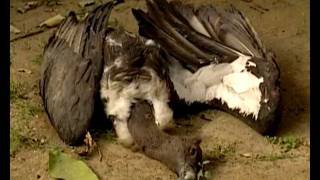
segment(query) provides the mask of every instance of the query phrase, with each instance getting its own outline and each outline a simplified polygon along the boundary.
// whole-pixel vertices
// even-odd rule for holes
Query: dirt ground
[[[225,113],[213,110],[190,116],[179,121],[179,125],[172,134],[187,134],[197,133],[202,135],[203,141],[201,145],[206,159],[210,159],[211,163],[208,167],[208,176],[214,179],[241,179],[245,180],[270,179],[290,179],[294,180],[309,179],[310,146],[309,125],[309,48],[309,0],[253,0],[249,2],[242,0],[193,0],[193,3],[198,4],[210,3],[224,6],[232,3],[246,14],[266,45],[276,53],[281,72],[283,114],[280,126],[275,138],[268,138],[260,135],[235,118]],[[10,43],[11,79],[11,115],[10,138],[11,146],[10,150],[11,158],[11,179],[33,179],[50,179],[48,175],[48,151],[53,148],[59,148],[70,154],[75,154],[72,147],[64,145],[50,125],[42,107],[38,91],[42,49],[54,29],[50,29],[42,33]],[[119,180],[134,179],[176,179],[175,175],[159,162],[150,159],[139,153],[135,153],[123,147],[116,142],[114,132],[101,132],[97,141],[104,157],[100,162],[98,153],[83,159],[97,174],[102,179],[115,179]],[[46,0],[43,5],[23,14],[17,13],[17,8],[21,7],[26,1],[22,0],[11,0],[10,23],[22,31],[21,34],[10,34],[12,38],[34,29],[39,24],[44,20],[59,13],[65,16],[70,9],[79,12],[84,12],[92,7],[81,9],[75,1],[61,1],[63,5],[47,6],[45,2],[53,2],[53,0]],[[143,7],[144,3],[140,0],[127,0],[127,3],[116,8],[111,16],[117,20],[130,31],[137,32],[137,27],[130,10],[131,7]],[[212,121],[203,120],[203,116]]]

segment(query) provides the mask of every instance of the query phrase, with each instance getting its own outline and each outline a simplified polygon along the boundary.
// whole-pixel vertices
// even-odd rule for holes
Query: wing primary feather
[[[180,46],[178,44],[175,40],[166,33],[156,26],[144,12],[140,10],[132,9],[132,12],[135,17],[139,23],[140,28],[139,29],[139,34],[140,34],[148,38],[151,38],[155,40],[160,43],[162,47],[168,50],[169,49],[175,52],[175,53],[171,54],[176,58],[181,60],[182,64],[186,64],[190,65],[188,69],[194,72],[195,70],[199,68],[199,64],[197,60],[196,62],[197,57]]]
[[[68,144],[74,144],[79,142],[89,127],[95,110],[96,110],[97,95],[99,94],[99,86],[104,62],[103,49],[104,38],[107,32],[107,28],[106,24],[109,18],[110,12],[114,5],[118,4],[121,0],[110,2],[100,6],[90,13],[87,19],[79,23],[72,11],[59,27],[55,34],[49,38],[49,40],[44,49],[44,60],[41,67],[40,92],[44,106],[50,121],[62,139]],[[65,111],[65,109],[70,109],[70,111]]]
[[[186,50],[191,51],[191,52],[196,54],[199,58],[199,60],[201,60],[204,62],[199,61],[199,64],[206,64],[210,62],[211,57],[202,51],[191,43],[186,39],[178,32],[175,29],[168,21],[166,21],[164,17],[167,15],[163,13],[157,5],[156,3],[152,3],[151,1],[147,0],[147,7],[151,18],[156,22],[161,25],[162,29],[170,35],[178,42],[179,42],[181,47],[182,45]]]
[[[147,0],[148,13],[141,17],[145,19],[148,18],[149,26],[153,26],[153,29],[160,31],[160,29],[177,42],[178,42],[177,46],[181,46],[180,50],[181,49],[185,49],[185,51],[189,51],[197,55],[197,59],[192,61],[198,61],[198,67],[207,64],[211,62],[215,62],[216,56],[226,56],[233,59],[238,57],[241,53],[236,50],[225,45],[200,33],[193,28],[188,21],[188,16],[195,16],[195,14],[186,12],[182,15],[182,13],[173,5],[164,0],[155,0],[153,1]],[[139,23],[139,32],[144,32],[148,30],[144,30],[147,26],[141,25],[144,23]],[[160,39],[156,35],[152,35],[150,32],[148,38],[155,39]],[[166,41],[165,39],[158,43],[166,48]],[[173,57],[176,52],[171,49],[166,49]],[[214,32],[211,27],[210,31],[212,35]],[[178,61],[183,61],[182,58],[176,58],[180,60]],[[191,11],[192,9],[188,10]]]

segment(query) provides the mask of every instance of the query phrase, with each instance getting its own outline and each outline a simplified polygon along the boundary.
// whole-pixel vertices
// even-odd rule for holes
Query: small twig
[[[257,4],[256,3],[256,7],[261,9],[265,11],[269,11],[269,9],[263,7]]]
[[[10,40],[10,42],[12,42],[22,39],[32,36],[39,34],[45,31],[47,29],[37,29],[39,30],[32,31],[24,34],[20,36],[18,36]]]
[[[250,6],[248,7],[254,10],[255,10],[261,14],[264,14],[264,11],[261,10],[256,7],[252,6]]]

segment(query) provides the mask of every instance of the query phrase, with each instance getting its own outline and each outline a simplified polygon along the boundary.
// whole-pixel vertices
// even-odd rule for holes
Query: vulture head
[[[128,120],[128,124],[129,130],[134,140],[134,142],[144,154],[163,163],[170,169],[177,174],[178,178],[182,180],[192,180],[196,179],[198,173],[201,167],[200,166],[202,162],[202,151],[200,145],[201,140],[197,138],[191,137],[186,137],[172,136],[165,133],[159,129],[155,122],[154,115],[154,109],[151,104],[147,101],[137,100],[137,102],[133,103],[131,107],[132,112]]]

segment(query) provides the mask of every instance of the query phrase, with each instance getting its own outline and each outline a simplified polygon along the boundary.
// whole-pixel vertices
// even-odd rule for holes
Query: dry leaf
[[[83,0],[78,3],[80,7],[82,7],[83,9],[83,7],[95,4],[95,1],[93,0]]]
[[[59,25],[65,18],[65,17],[59,14],[46,20],[39,25],[41,27],[45,26],[48,27],[53,27]]]
[[[20,30],[12,25],[10,25],[10,32],[17,34],[21,32]]]

